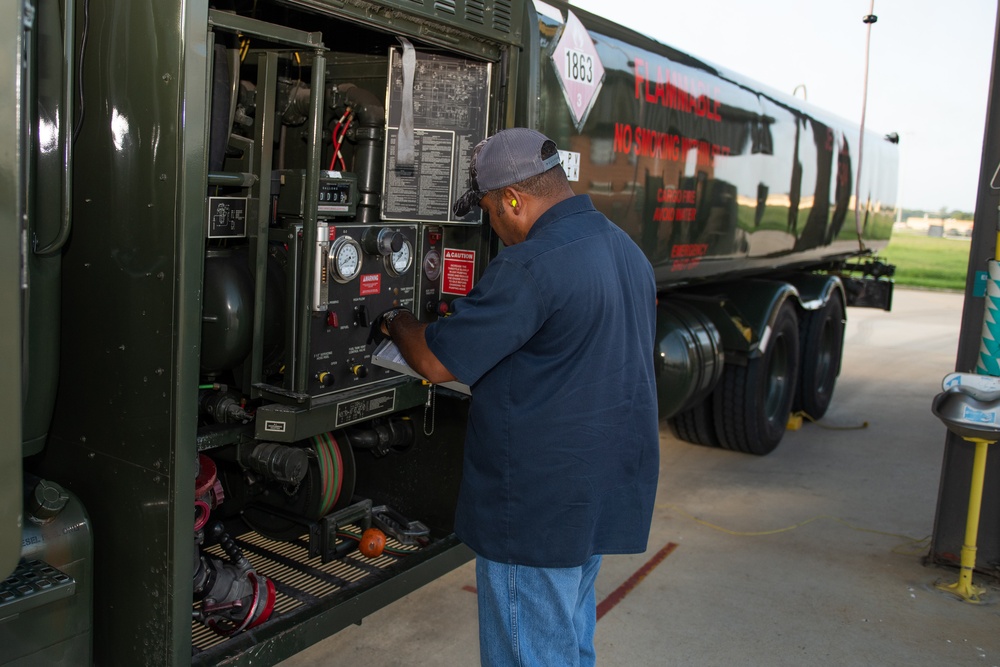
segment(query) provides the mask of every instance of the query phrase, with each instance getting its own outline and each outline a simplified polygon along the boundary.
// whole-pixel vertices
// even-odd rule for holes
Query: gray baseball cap
[[[542,147],[549,139],[538,131],[526,128],[513,128],[503,130],[480,142],[473,150],[469,171],[469,189],[453,204],[453,214],[459,218],[463,217],[478,204],[487,192],[509,186],[546,171],[560,164],[560,156],[557,152],[544,160],[541,156]]]

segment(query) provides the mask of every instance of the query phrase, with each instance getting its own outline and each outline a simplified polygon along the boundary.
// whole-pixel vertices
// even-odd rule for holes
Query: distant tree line
[[[911,217],[920,218],[925,217],[944,219],[967,220],[972,220],[974,217],[973,213],[956,210],[949,211],[946,207],[943,207],[936,211],[929,211],[909,209],[903,208],[901,218],[905,220]]]

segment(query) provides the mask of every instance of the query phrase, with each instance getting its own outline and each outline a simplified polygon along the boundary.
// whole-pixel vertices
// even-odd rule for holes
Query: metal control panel
[[[417,245],[417,225],[367,225],[320,222],[317,246],[311,249],[301,248],[302,228],[298,222],[290,227],[288,237],[291,242],[290,261],[301,262],[306,252],[317,253],[308,321],[308,347],[300,350],[295,343],[302,338],[295,329],[289,332],[294,357],[306,355],[305,376],[295,378],[293,364],[287,364],[282,384],[285,390],[315,398],[361,387],[396,377],[396,373],[371,364],[371,354],[374,347],[367,344],[371,323],[379,314],[395,306],[414,310]],[[294,303],[302,304],[307,292],[302,285],[297,285]],[[297,312],[289,313],[287,321],[301,324],[297,305]],[[301,275],[296,265],[291,275]]]
[[[421,231],[421,248],[420,265],[417,270],[419,306],[420,316],[429,322],[439,317],[447,314],[449,305],[441,299],[440,283],[443,267],[443,256],[444,234],[443,227],[438,225],[425,225]]]
[[[449,225],[422,225],[420,229],[421,241],[419,263],[417,268],[418,316],[425,321],[430,322],[453,313],[453,301],[469,294],[475,284],[481,265],[482,255],[477,232],[465,226]]]

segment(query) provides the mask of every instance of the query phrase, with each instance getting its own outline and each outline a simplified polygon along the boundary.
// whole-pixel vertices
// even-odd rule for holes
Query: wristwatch
[[[392,322],[399,315],[404,312],[410,312],[406,309],[402,308],[395,308],[384,313],[383,318],[383,323],[384,323],[386,332],[388,332]]]

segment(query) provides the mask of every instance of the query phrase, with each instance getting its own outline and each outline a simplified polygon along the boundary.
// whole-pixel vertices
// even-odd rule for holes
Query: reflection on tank
[[[601,92],[580,133],[566,114],[554,66],[544,69],[540,107],[541,127],[565,149],[579,154],[583,179],[574,185],[577,192],[590,194],[597,208],[629,232],[654,264],[660,286],[688,282],[723,272],[741,273],[823,257],[845,257],[862,247],[874,250],[885,246],[891,232],[896,192],[895,174],[875,181],[878,163],[892,155],[895,147],[873,135],[865,143],[860,196],[854,192],[859,162],[856,127],[799,101],[651,40],[626,41],[594,29],[589,30],[606,73]],[[559,39],[562,27],[549,16],[540,17],[541,51],[547,57]],[[851,223],[856,202],[860,202],[860,231]]]

